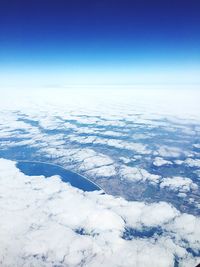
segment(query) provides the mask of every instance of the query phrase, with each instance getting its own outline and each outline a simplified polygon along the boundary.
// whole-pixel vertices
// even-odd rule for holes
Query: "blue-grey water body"
[[[62,181],[68,183],[69,183],[73,186],[84,191],[91,191],[100,190],[102,189],[95,184],[84,177],[78,174],[71,171],[69,171],[57,165],[47,163],[37,162],[23,161],[19,161],[17,164],[17,168],[22,172],[27,175],[31,176],[35,176],[42,175],[48,178],[54,175],[58,175],[60,176]]]

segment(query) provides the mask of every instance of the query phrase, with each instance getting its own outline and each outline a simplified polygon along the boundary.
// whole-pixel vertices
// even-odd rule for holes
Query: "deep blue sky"
[[[53,82],[57,83],[56,79],[66,83],[67,75],[74,78],[69,82],[71,83],[78,78],[93,76],[93,82],[103,79],[105,83],[115,83],[115,79],[120,73],[125,77],[120,80],[116,79],[117,83],[149,82],[173,82],[175,78],[166,76],[167,71],[174,75],[175,70],[179,79],[175,82],[181,82],[181,76],[189,72],[187,82],[198,82],[195,70],[199,70],[200,60],[200,1],[152,0],[86,0],[26,0],[0,1],[0,70],[5,78],[5,72],[17,73],[21,80],[27,71],[31,76],[56,74]],[[110,75],[111,79],[104,77]],[[156,79],[157,73],[160,78]],[[152,77],[151,72],[154,72]]]

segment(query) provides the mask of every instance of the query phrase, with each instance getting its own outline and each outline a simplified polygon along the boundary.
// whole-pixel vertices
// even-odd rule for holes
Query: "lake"
[[[101,188],[97,185],[91,181],[84,177],[74,172],[67,170],[64,168],[60,166],[52,164],[40,162],[24,161],[18,161],[16,167],[22,172],[26,175],[33,176],[37,176],[42,175],[46,177],[47,178],[56,175],[60,176],[61,180],[66,183],[70,183],[73,186],[84,191],[90,191],[101,190]]]

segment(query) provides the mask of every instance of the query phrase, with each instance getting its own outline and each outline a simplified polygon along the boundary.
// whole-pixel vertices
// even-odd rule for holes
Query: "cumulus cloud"
[[[187,192],[191,190],[196,190],[198,189],[198,185],[194,183],[193,182],[190,178],[180,177],[173,177],[171,178],[164,178],[160,184],[160,187],[163,188],[167,188],[171,190],[176,191]]]
[[[182,214],[169,204],[162,202],[150,204],[142,202],[129,202],[121,198],[117,198],[109,195],[103,195],[98,192],[84,192],[62,182],[58,176],[52,176],[47,179],[42,176],[27,176],[20,172],[12,161],[0,159],[0,211],[1,221],[0,234],[1,238],[0,249],[0,262],[5,266],[106,266],[135,266],[139,267],[148,266],[168,267],[174,265],[175,255],[179,258],[183,266],[193,267],[199,259],[187,250],[189,248],[197,252],[200,244],[199,218],[192,215]],[[141,230],[158,227],[162,229],[162,235],[153,234],[151,238],[134,238],[128,241],[122,237],[126,227]]]
[[[200,149],[200,144],[193,144],[193,147],[199,149]]]
[[[200,167],[200,159],[195,159],[189,158],[185,160],[185,162],[188,166],[193,167]]]
[[[108,90],[104,95],[98,90],[85,96],[85,90],[74,92],[67,90],[53,90],[40,90],[34,91],[30,90],[21,94],[17,91],[17,96],[14,90],[11,95],[6,97],[8,92],[4,92],[0,99],[1,112],[0,117],[0,156],[8,158],[38,160],[51,162],[80,173],[95,181],[107,192],[123,196],[127,199],[141,199],[155,201],[159,200],[177,204],[177,196],[185,196],[184,205],[180,205],[180,210],[194,214],[198,214],[199,204],[199,194],[193,188],[186,192],[182,192],[181,185],[176,185],[177,190],[172,189],[172,185],[166,185],[166,179],[164,189],[160,191],[159,184],[163,182],[162,177],[192,177],[193,183],[199,185],[199,162],[200,154],[198,150],[198,137],[200,132],[199,121],[200,117],[197,113],[198,103],[195,109],[184,109],[178,114],[169,104],[163,111],[163,104],[158,108],[157,94],[148,93],[148,97],[143,99],[147,92],[143,92],[142,98],[137,102],[137,92],[120,90],[116,93]],[[186,93],[181,92],[181,100]],[[135,188],[135,182],[139,182],[137,186]]]
[[[111,139],[99,139],[101,138],[94,140],[94,143],[106,145],[120,149],[124,149],[128,150],[133,151],[140,154],[150,154],[151,151],[147,148],[147,146],[141,143],[129,142],[121,140]]]
[[[180,148],[176,147],[161,146],[161,148],[160,146],[157,152],[160,155],[158,156],[165,157],[171,157],[176,158],[180,156],[183,152]]]
[[[165,165],[171,165],[172,163],[172,162],[159,157],[156,157],[153,162],[153,165],[157,167],[159,167]]]

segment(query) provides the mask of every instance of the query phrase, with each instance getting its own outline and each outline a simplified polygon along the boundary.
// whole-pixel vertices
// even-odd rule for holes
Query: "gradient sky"
[[[118,84],[124,84],[128,85],[140,83],[171,83],[196,84],[200,83],[200,1],[151,0],[77,0],[8,0],[0,2],[0,86],[13,86],[17,84],[25,85],[30,84],[45,86],[65,86],[73,84]]]

